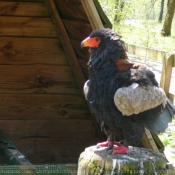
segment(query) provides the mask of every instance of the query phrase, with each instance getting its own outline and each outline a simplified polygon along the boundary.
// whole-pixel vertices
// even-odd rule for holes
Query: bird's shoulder
[[[132,62],[132,61],[126,58],[124,59],[116,59],[115,64],[121,72],[122,71],[129,69],[133,69],[144,70],[150,70],[149,67],[148,67],[144,64]]]

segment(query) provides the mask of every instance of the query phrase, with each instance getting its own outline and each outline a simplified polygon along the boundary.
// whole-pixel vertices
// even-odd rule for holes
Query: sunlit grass
[[[115,0],[99,0],[100,3],[104,11],[110,20],[113,25],[114,30],[120,34],[125,42],[137,45],[164,51],[171,52],[175,52],[175,16],[174,18],[172,26],[172,31],[171,29],[172,35],[169,37],[165,37],[161,36],[161,31],[163,24],[158,22],[158,18],[160,10],[160,1],[155,2],[154,5],[154,9],[153,6],[152,1],[149,2],[145,0],[141,0],[137,1],[136,0],[130,1],[125,1],[123,10],[120,10],[120,6],[118,6]],[[116,24],[114,18],[116,14],[120,19],[120,23]],[[164,8],[164,16],[165,18],[166,10],[166,5]],[[156,19],[154,20],[145,20],[147,19]],[[165,5],[167,2],[167,0],[165,0]],[[154,10],[154,14],[153,16],[153,12]]]
[[[161,36],[161,34],[162,24],[158,23],[157,21],[151,20],[144,21],[138,20],[129,20],[122,23],[124,24],[120,24],[120,26],[115,25],[114,30],[120,34],[123,38],[123,40],[127,43],[133,44],[146,47],[164,51],[168,52],[172,52],[175,53],[175,23],[173,23],[171,33],[172,31],[172,35],[169,37],[165,37]]]

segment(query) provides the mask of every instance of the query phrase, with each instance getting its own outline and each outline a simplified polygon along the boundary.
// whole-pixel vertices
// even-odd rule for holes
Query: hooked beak
[[[97,48],[99,45],[100,41],[101,41],[99,37],[91,37],[93,38],[88,37],[82,41],[81,44],[81,48],[86,47],[90,47]]]

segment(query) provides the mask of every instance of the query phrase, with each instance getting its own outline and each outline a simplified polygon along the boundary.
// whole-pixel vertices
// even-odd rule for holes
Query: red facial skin
[[[93,38],[87,37],[86,39],[82,41],[81,46],[82,47],[89,47],[98,48],[100,41],[101,41],[99,37],[91,37]]]

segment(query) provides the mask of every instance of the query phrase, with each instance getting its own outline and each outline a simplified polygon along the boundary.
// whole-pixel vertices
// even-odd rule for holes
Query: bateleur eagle
[[[144,126],[156,134],[164,132],[167,127],[169,122],[171,122],[175,112],[175,106],[169,101],[164,92],[158,85],[154,73],[149,70],[146,66],[133,63],[128,58],[125,49],[124,43],[119,35],[111,29],[102,28],[93,31],[81,44],[82,47],[89,47],[90,57],[88,64],[89,70],[89,79],[84,86],[84,92],[87,100],[93,113],[95,113],[96,119],[101,122],[103,131],[108,135],[107,141],[96,145],[101,146],[107,146],[113,149],[114,153],[119,154],[128,153],[128,145],[134,143],[138,143],[144,132]],[[120,135],[124,138],[122,143],[114,141],[114,135]]]

